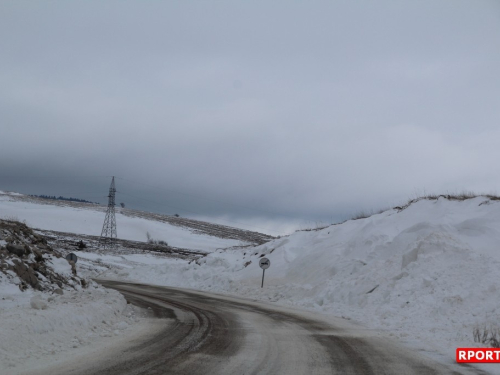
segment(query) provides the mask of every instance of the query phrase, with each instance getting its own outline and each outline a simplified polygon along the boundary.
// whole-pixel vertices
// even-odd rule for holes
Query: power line
[[[89,175],[85,176],[76,176],[80,178],[97,178],[112,177],[113,183],[115,178],[131,183],[145,186],[159,190],[163,192],[165,191],[195,198],[201,200],[209,201],[230,206],[243,208],[246,209],[276,216],[285,216],[285,215],[274,212],[259,209],[252,207],[227,202],[190,193],[187,193],[149,184],[128,179],[122,177],[105,175]],[[23,177],[29,177],[34,179],[39,178],[62,179],[74,179],[75,176],[61,176],[45,175],[29,176],[27,175]],[[222,219],[218,218],[219,221],[251,227],[263,231],[267,231],[267,229],[262,228],[252,225],[231,220]],[[176,210],[188,212],[195,215],[203,216],[203,214],[184,208],[177,207],[163,203],[159,203],[164,206],[175,209]],[[131,197],[153,203],[156,205],[160,204],[156,201],[153,201],[145,198],[134,196],[130,194],[119,191],[117,192]],[[78,193],[72,192],[73,193],[64,192],[65,195],[75,195],[92,194],[96,192],[82,192]],[[107,198],[104,196],[95,196],[91,197],[87,196],[86,199],[98,199]],[[23,176],[16,175],[18,176],[11,176],[18,178]],[[109,200],[108,202],[108,211],[109,209]],[[9,176],[2,176],[8,178]]]
[[[117,237],[116,223],[115,210],[115,195],[116,191],[115,184],[115,179],[113,176],[109,191],[108,209],[107,210],[104,222],[99,243],[104,248],[108,247],[113,248],[115,245],[115,240]]]
[[[218,218],[219,221],[227,222],[228,223],[241,225],[254,228],[263,231],[267,231],[267,229],[248,224],[230,220],[222,219]],[[135,196],[121,191],[117,191],[117,193],[129,196],[134,198],[139,199],[153,203],[157,205],[158,205],[158,202],[144,198]],[[197,215],[202,215],[201,213],[195,212],[184,208],[180,208],[165,204],[166,203],[159,203],[165,206],[171,208],[173,208],[177,210],[184,211]]]
[[[174,193],[192,197],[202,200],[210,201],[220,203],[231,206],[243,208],[259,212],[273,215],[278,216],[283,216],[285,215],[274,212],[259,209],[252,207],[242,205],[223,201],[217,199],[204,197],[199,195],[179,191],[158,186],[148,184],[140,182],[134,181],[120,177],[116,177],[117,178],[129,182],[136,184],[147,186],[153,188],[164,191],[168,191]]]
[[[233,203],[195,194],[189,193],[154,185],[149,184],[132,180],[117,176],[105,175],[79,175],[76,177],[83,178],[113,178],[118,179],[135,184],[146,186],[159,190],[187,196],[202,200],[214,202],[230,206],[242,208],[253,211],[276,216],[285,216],[285,215],[267,210],[264,210],[239,204]],[[74,179],[76,176],[64,176],[42,175],[33,176],[29,175],[25,175],[21,176],[17,175],[15,176],[1,176],[4,178],[17,178],[21,177],[38,178],[63,179]],[[93,192],[84,192],[80,193],[70,193],[73,194],[80,194],[95,193]],[[63,194],[69,194],[68,192]]]
[[[142,200],[150,202],[156,205],[160,204],[165,207],[171,208],[178,211],[182,211],[197,215],[203,216],[203,213],[193,211],[186,208],[179,207],[173,206],[169,204],[163,203],[140,197],[126,193],[120,190],[120,191],[116,190],[116,194],[117,193],[129,196],[133,198]],[[241,225],[257,229],[263,231],[267,231],[267,229],[265,228],[258,227],[254,225],[249,224],[236,221],[218,218],[218,220],[228,223]],[[109,198],[109,194],[108,196],[86,196],[85,199],[100,199]],[[59,194],[72,195],[76,195],[92,193],[94,192],[81,192],[77,193],[73,192],[69,193],[65,192],[63,193],[57,193]],[[143,184],[142,185],[150,186],[152,185]],[[125,180],[127,179],[120,178],[120,179]],[[190,195],[189,193],[184,195]],[[216,201],[215,199],[211,201]],[[118,178],[120,177],[113,177]],[[127,181],[131,182],[130,180]]]

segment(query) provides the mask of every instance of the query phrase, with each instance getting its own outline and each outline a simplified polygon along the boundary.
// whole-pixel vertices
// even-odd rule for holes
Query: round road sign
[[[66,257],[67,260],[69,261],[73,261],[75,264],[77,261],[77,256],[73,253],[69,253]]]
[[[261,258],[259,261],[259,266],[264,270],[269,268],[271,263],[270,264],[270,260],[267,258]]]

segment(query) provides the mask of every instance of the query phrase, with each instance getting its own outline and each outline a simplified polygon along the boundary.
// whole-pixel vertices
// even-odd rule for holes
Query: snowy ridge
[[[373,328],[380,329],[408,344],[430,353],[441,353],[446,361],[453,360],[456,346],[482,346],[473,339],[473,327],[497,327],[500,323],[500,288],[498,284],[500,273],[500,202],[486,197],[478,197],[461,201],[451,201],[442,197],[435,200],[421,200],[412,204],[404,210],[393,209],[364,219],[353,220],[317,231],[301,232],[249,249],[220,250],[189,264],[180,260],[170,260],[159,266],[112,269],[105,275],[158,284],[170,285],[221,292],[310,308],[354,320]],[[260,288],[262,272],[258,266],[258,259],[264,255],[271,260],[271,268],[267,270],[264,290]]]

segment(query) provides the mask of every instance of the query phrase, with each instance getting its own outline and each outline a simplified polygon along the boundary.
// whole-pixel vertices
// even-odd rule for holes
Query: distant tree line
[[[97,204],[97,203],[89,201],[82,199],[70,197],[69,198],[61,196],[57,197],[56,196],[40,195],[31,195],[29,196],[45,199],[57,200],[70,201],[84,203],[88,203]]]

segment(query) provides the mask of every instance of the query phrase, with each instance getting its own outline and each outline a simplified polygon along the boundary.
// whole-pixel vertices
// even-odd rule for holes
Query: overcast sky
[[[132,208],[142,208],[189,217],[210,218],[225,223],[279,234],[312,223],[338,221],[354,213],[397,205],[417,194],[470,191],[500,194],[500,0],[234,1],[4,1],[0,2],[0,189],[26,193],[72,196],[105,203],[111,175],[117,176],[117,199]]]

